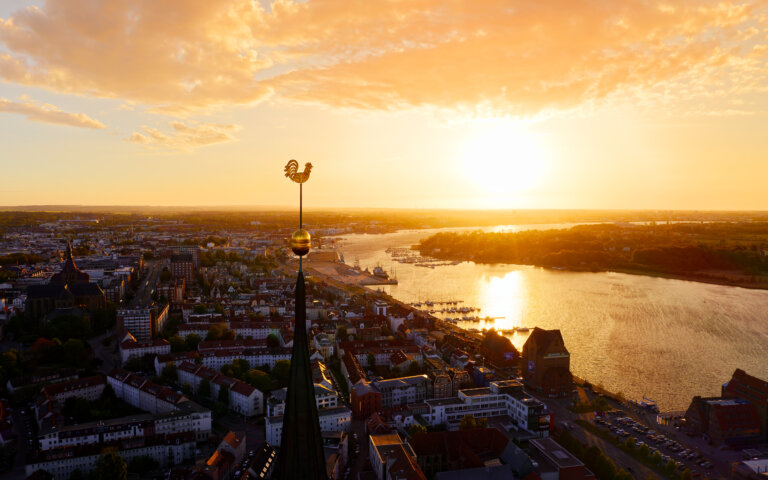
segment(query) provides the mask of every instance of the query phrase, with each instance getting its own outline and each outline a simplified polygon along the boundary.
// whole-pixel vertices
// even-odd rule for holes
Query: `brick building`
[[[565,397],[570,395],[572,391],[573,378],[570,369],[570,355],[565,346],[560,330],[546,330],[535,327],[523,347],[520,368],[525,385],[534,391],[550,397]]]

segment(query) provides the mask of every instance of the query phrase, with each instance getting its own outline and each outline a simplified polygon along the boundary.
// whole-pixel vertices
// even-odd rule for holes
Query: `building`
[[[551,416],[545,404],[527,394],[519,382],[512,380],[493,382],[487,387],[460,390],[457,398],[431,399],[426,400],[427,412],[421,416],[433,426],[443,425],[449,430],[454,430],[458,428],[462,418],[466,415],[471,415],[476,418],[484,418],[508,416],[514,428],[534,436],[544,437],[548,436],[551,425]]]
[[[744,370],[736,369],[732,377],[722,388],[722,396],[728,398],[740,398],[748,401],[754,405],[757,411],[760,424],[761,434],[763,441],[768,440],[768,382],[747,374]]]
[[[165,304],[161,306],[155,306],[151,308],[125,309],[121,309],[117,311],[117,317],[118,331],[128,331],[139,341],[148,341],[155,337],[161,332],[164,327],[169,315],[169,305]]]
[[[129,332],[124,335],[124,339],[120,344],[119,349],[122,363],[124,364],[133,358],[140,358],[146,355],[161,355],[170,354],[171,349],[168,341],[164,339],[158,339],[142,341],[137,341]]]
[[[764,480],[768,475],[768,458],[757,458],[755,459],[745,460],[732,464],[730,478],[740,480]]]
[[[535,392],[551,397],[566,397],[571,395],[573,387],[573,379],[570,369],[570,355],[565,346],[560,330],[546,330],[535,327],[523,347],[520,368],[525,385]]]
[[[193,258],[191,254],[173,254],[170,259],[170,271],[173,278],[184,278],[187,285],[192,285],[195,279],[195,267]]]
[[[347,407],[343,406],[339,407],[318,410],[320,429],[322,433],[328,433],[341,431],[348,432],[351,426],[352,418],[352,411]],[[282,432],[283,414],[278,416],[266,417],[265,421],[266,437],[266,441],[271,444],[280,444],[282,437]]]
[[[263,410],[263,395],[261,391],[246,383],[192,362],[182,362],[177,371],[179,384],[189,384],[193,392],[198,392],[202,382],[207,381],[210,388],[210,398],[214,400],[218,399],[222,388],[228,390],[228,405],[230,410],[246,417],[250,417],[261,414]]]
[[[751,443],[760,443],[760,424],[757,410],[753,404],[746,400],[739,398],[704,398],[696,396],[686,412],[685,417],[686,429],[698,435],[706,435],[715,445],[730,444],[736,444],[741,445]]]
[[[106,308],[106,297],[102,289],[95,283],[90,283],[90,275],[77,269],[72,253],[71,246],[68,242],[66,253],[66,259],[60,272],[52,276],[48,284],[28,286],[25,304],[25,311],[33,320],[39,320],[57,309],[66,309],[79,308],[93,311]]]
[[[508,476],[496,478],[509,478],[516,476],[522,478],[533,471],[534,467],[525,454],[518,450],[502,432],[494,428],[477,428],[458,431],[450,431],[426,433],[415,435],[408,441],[415,454],[418,465],[427,477],[432,478],[439,472],[468,470],[506,463],[515,463],[514,468],[501,469]],[[518,460],[517,455],[521,457],[522,463]]]
[[[372,382],[373,386],[381,393],[381,405],[383,409],[388,409],[413,403],[419,403],[425,400],[430,389],[431,384],[427,375],[419,375],[415,376],[403,377]]]
[[[128,463],[135,458],[142,457],[149,457],[158,462],[160,466],[164,468],[193,461],[196,447],[195,435],[191,432],[172,435],[162,435],[140,436],[125,438],[109,443],[96,443],[84,446],[72,446],[38,451],[29,458],[25,470],[27,477],[40,470],[47,472],[52,475],[55,480],[68,480],[73,471],[79,470],[87,476],[95,467],[103,449],[112,446],[116,447],[121,457]]]
[[[124,369],[114,369],[107,375],[107,382],[113,389],[117,397],[136,407],[156,415],[170,412],[176,409],[181,404],[189,401],[186,397],[173,391],[172,389],[158,385]]]
[[[365,419],[375,412],[382,411],[381,393],[376,387],[369,382],[361,381],[351,387],[350,394],[350,404],[354,415],[356,419]]]
[[[389,433],[369,436],[369,457],[372,468],[378,480],[426,480],[426,476],[416,461],[415,454],[409,445],[403,442],[398,433]]]
[[[152,326],[152,314],[150,309],[121,309],[117,311],[117,319],[118,331],[128,331],[137,341],[147,341],[151,340],[153,331]]]
[[[314,384],[314,393],[316,406],[319,410],[327,408],[335,408],[339,406],[338,392],[319,384]],[[284,414],[285,410],[285,402],[287,391],[286,387],[272,391],[267,403],[267,407],[266,416],[279,416]]]
[[[530,447],[531,457],[538,465],[541,478],[559,478],[565,480],[591,480],[595,479],[595,475],[578,459],[551,438],[530,439]]]

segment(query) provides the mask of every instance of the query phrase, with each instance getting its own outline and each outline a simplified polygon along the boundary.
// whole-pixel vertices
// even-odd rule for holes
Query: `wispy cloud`
[[[25,98],[20,102],[15,102],[4,98],[0,98],[0,113],[20,114],[32,121],[60,125],[72,126],[81,128],[102,129],[107,128],[99,121],[91,118],[85,114],[81,113],[71,113],[63,111],[54,105],[37,103],[31,100]]]
[[[82,9],[79,0],[48,0],[43,8],[29,8],[0,23],[0,43],[9,54],[0,54],[0,78],[10,82],[41,86],[56,91],[117,98],[151,105],[154,111],[177,115],[210,106],[247,104],[270,98],[354,108],[384,110],[425,106],[444,108],[480,108],[521,115],[568,108],[615,97],[643,95],[653,89],[674,89],[674,94],[654,97],[662,102],[714,94],[715,101],[765,88],[768,71],[768,24],[765,0],[677,0],[673,2],[558,0],[542,2],[495,0],[476,2],[453,0],[371,1],[363,0],[274,1],[267,9],[250,0],[165,0],[102,0]]]
[[[164,132],[154,127],[142,126],[141,132],[134,132],[127,140],[133,143],[142,144],[150,148],[158,148],[162,149],[188,152],[200,147],[236,140],[233,134],[241,128],[236,125],[225,125],[209,123],[199,123],[191,122],[187,124],[177,121],[170,122],[171,132]]]

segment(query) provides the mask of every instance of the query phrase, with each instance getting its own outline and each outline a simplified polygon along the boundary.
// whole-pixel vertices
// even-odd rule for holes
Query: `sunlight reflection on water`
[[[685,409],[694,395],[710,396],[719,394],[721,385],[729,379],[735,368],[742,368],[752,375],[768,380],[768,292],[674,280],[614,273],[585,273],[558,271],[518,265],[480,265],[465,261],[459,265],[428,268],[395,262],[384,250],[388,247],[409,246],[434,231],[410,231],[383,235],[346,235],[340,249],[349,265],[358,258],[362,268],[372,268],[378,264],[397,277],[399,284],[385,289],[403,302],[463,300],[461,305],[479,307],[479,312],[458,314],[436,313],[439,317],[475,316],[501,317],[492,322],[498,330],[522,326],[561,329],[571,356],[571,365],[573,373],[637,400],[645,395],[655,399],[663,410]],[[508,336],[519,349],[524,343],[528,334],[519,332]],[[483,328],[487,324],[461,321],[459,325],[465,328]]]

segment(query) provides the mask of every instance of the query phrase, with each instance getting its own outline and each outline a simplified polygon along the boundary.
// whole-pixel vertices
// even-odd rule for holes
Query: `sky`
[[[275,0],[1,0],[0,17],[0,205],[288,205],[296,202],[297,188],[282,173],[289,159],[314,165],[304,193],[305,204],[316,207],[686,209],[768,210],[768,0],[549,0],[545,2],[478,0]]]

